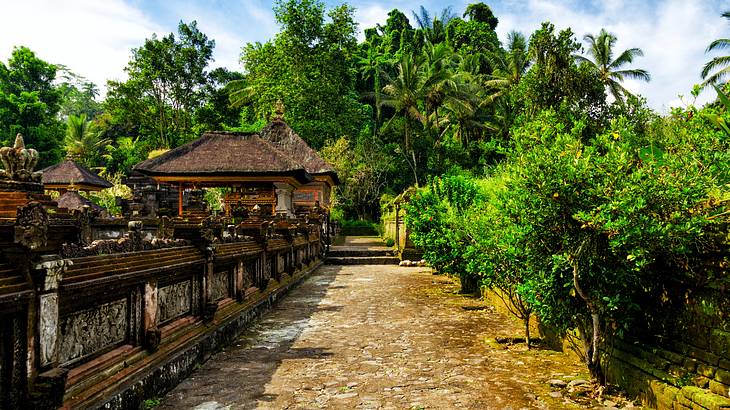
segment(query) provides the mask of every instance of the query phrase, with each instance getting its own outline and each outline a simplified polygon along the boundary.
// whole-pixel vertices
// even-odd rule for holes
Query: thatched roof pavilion
[[[297,134],[294,131],[289,125],[280,118],[276,118],[263,128],[260,134],[262,139],[270,143],[290,157],[296,159],[305,167],[306,171],[318,180],[329,178],[330,186],[339,185],[339,180],[335,169],[328,163]]]
[[[63,162],[46,168],[42,170],[42,182],[46,189],[64,191],[69,190],[98,191],[103,189],[113,187],[112,183],[102,178],[88,168],[72,160],[64,160]]]
[[[256,133],[223,132],[207,132],[199,139],[164,153],[159,156],[136,165],[134,169],[161,182],[172,182],[194,184],[199,187],[206,186],[228,186],[234,183],[247,182],[286,182],[296,186],[309,182],[313,179],[304,166],[262,139]]]
[[[314,180],[303,164],[263,139],[258,134],[250,133],[216,131],[205,133],[201,138],[138,164],[134,169],[160,182],[177,184],[179,188],[178,214],[183,215],[182,195],[185,187],[232,187],[236,189],[257,189],[261,195],[255,195],[258,201],[272,206],[272,211],[291,213],[291,194],[293,190]],[[239,192],[235,200],[252,206],[257,200],[245,201],[250,199],[250,195]]]
[[[94,203],[88,199],[83,197],[76,191],[67,191],[59,197],[56,201],[59,208],[64,208],[74,210],[80,210],[87,206],[97,213],[105,215],[108,214],[106,209]]]

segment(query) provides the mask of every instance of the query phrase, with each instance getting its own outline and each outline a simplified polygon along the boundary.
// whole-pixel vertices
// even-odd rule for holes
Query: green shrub
[[[504,164],[492,169],[489,177],[479,181],[462,174],[450,174],[434,179],[411,198],[405,219],[415,244],[424,250],[424,258],[439,271],[461,276],[463,286],[475,283],[498,290],[529,332],[529,317],[536,313],[542,322],[566,333],[574,328],[582,338],[585,361],[594,379],[603,379],[597,348],[609,333],[623,334],[649,315],[650,297],[658,299],[669,279],[702,283],[719,278],[706,277],[698,267],[703,255],[725,246],[726,234],[714,234],[727,229],[730,194],[730,134],[714,125],[725,120],[727,111],[710,106],[700,115],[690,115],[691,111],[675,110],[672,118],[655,118],[649,125],[616,118],[605,132],[586,139],[585,123],[578,119],[566,121],[549,110],[513,129],[513,147]]]

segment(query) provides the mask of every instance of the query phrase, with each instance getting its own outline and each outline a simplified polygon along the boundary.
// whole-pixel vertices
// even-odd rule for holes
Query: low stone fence
[[[83,215],[53,215],[35,207],[37,222],[11,219],[0,221],[0,238],[14,238],[1,245],[4,263],[0,267],[0,408],[36,408],[138,408],[145,398],[161,395],[189,374],[195,366],[224,344],[231,342],[258,314],[320,264],[324,251],[320,222],[315,215],[306,220],[250,219],[238,224],[229,224],[226,220],[210,218],[199,223],[162,219],[146,225],[140,221],[98,221]]]

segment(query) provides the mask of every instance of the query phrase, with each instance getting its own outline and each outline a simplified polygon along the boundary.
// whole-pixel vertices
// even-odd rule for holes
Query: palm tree
[[[730,55],[723,55],[714,58],[703,66],[701,77],[705,80],[702,85],[704,87],[710,84],[715,84],[724,82],[730,73]],[[706,53],[713,51],[730,49],[730,38],[721,38],[713,41],[706,49]],[[721,16],[730,20],[730,11],[726,11]],[[710,71],[720,68],[718,70],[710,75]]]
[[[414,174],[414,182],[418,185],[416,157],[412,142],[411,127],[412,122],[415,121],[425,127],[427,122],[427,116],[422,113],[418,103],[424,101],[425,91],[430,88],[432,79],[427,79],[421,68],[421,62],[418,58],[414,58],[410,53],[404,53],[401,58],[396,64],[396,74],[395,78],[386,72],[382,72],[385,85],[382,90],[384,94],[381,100],[381,105],[394,109],[396,114],[389,122],[399,115],[404,118],[404,140],[402,152]],[[407,153],[412,154],[409,159]]]
[[[452,92],[456,90],[456,83],[454,80],[454,68],[457,62],[458,57],[445,42],[434,44],[427,42],[424,47],[423,54],[423,63],[421,67],[422,73],[424,77],[424,100],[425,114],[430,124],[424,124],[430,127],[430,125],[436,126],[437,135],[439,132],[439,109]]]
[[[93,123],[87,120],[86,113],[79,116],[72,115],[68,117],[64,145],[68,158],[78,161],[88,166],[94,166],[95,160],[103,149],[109,142],[109,139],[100,139],[97,131]]]
[[[491,101],[501,96],[512,87],[518,84],[529,67],[530,61],[527,52],[527,42],[525,36],[519,32],[513,31],[508,34],[507,41],[507,46],[505,51],[497,50],[486,55],[489,64],[492,68],[492,73],[488,78],[485,85],[495,91],[490,96]]]
[[[440,125],[445,127],[442,135],[448,131],[452,131],[453,138],[460,142],[466,147],[470,141],[478,139],[486,128],[482,114],[481,116],[483,106],[482,89],[476,81],[470,81],[459,76],[456,82],[456,90],[444,100],[444,106],[446,113],[440,121]]]
[[[363,56],[355,56],[355,63],[363,79],[367,84],[372,78],[374,93],[364,93],[368,97],[374,97],[376,114],[375,125],[373,132],[377,136],[378,125],[381,119],[381,98],[382,88],[381,83],[382,71],[382,67],[385,63],[385,58],[377,49],[374,45],[367,43],[367,53]]]
[[[608,32],[602,28],[597,37],[591,34],[585,34],[584,39],[588,44],[588,54],[591,58],[587,58],[581,55],[574,55],[574,58],[581,63],[587,64],[596,70],[600,80],[605,86],[617,101],[623,101],[623,96],[631,94],[620,84],[626,79],[635,79],[648,82],[651,78],[649,73],[645,70],[641,69],[619,69],[623,66],[633,62],[635,57],[643,56],[643,51],[638,48],[632,48],[624,50],[615,60],[613,57],[613,48],[617,40],[616,36]]]
[[[451,6],[443,8],[439,16],[431,18],[431,15],[424,6],[420,6],[419,13],[412,11],[412,14],[420,30],[421,29],[426,40],[432,43],[439,43],[444,41],[446,36],[445,28],[450,21],[457,17]]]

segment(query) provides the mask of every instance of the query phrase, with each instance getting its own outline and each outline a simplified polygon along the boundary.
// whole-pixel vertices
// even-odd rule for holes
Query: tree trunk
[[[525,336],[526,344],[528,351],[531,347],[530,342],[530,323],[529,325],[530,319],[530,315],[528,312],[523,319],[525,328]]]
[[[600,317],[597,309],[595,305],[583,290],[578,281],[579,273],[577,262],[573,264],[573,282],[576,292],[584,301],[591,315],[591,334],[589,335],[582,331],[582,337],[584,345],[585,357],[585,361],[592,378],[602,385],[605,384],[604,376],[601,368],[599,346],[601,337],[600,324]]]

